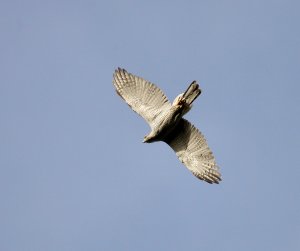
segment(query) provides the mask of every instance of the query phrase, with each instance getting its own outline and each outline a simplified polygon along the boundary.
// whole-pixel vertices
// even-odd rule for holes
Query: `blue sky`
[[[215,1],[16,1],[3,0],[0,4],[0,119],[0,250],[10,251],[25,250],[202,250],[210,251],[230,250],[300,250],[300,162],[298,157],[300,148],[300,106],[299,102],[300,82],[300,29],[299,2],[290,0]],[[172,101],[192,80],[197,79],[203,91],[186,117],[202,131],[215,155],[223,177],[221,185],[209,185],[196,179],[178,160],[170,148],[163,143],[142,144],[143,136],[150,132],[147,124],[129,108],[115,93],[112,83],[114,69],[120,66],[157,84]]]

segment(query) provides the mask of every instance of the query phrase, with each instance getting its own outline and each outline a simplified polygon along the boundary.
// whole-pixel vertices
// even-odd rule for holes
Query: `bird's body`
[[[179,107],[172,107],[174,106],[170,107],[168,111],[165,112],[158,122],[157,122],[155,126],[147,136],[145,136],[143,142],[146,143],[151,143],[157,141],[163,141],[168,134],[169,133],[174,129],[180,120],[181,118],[181,112]]]
[[[193,100],[201,93],[198,85],[193,82],[189,87],[186,92],[178,95],[173,102],[171,106],[167,109],[161,111],[160,115],[157,120],[157,122],[152,129],[149,135],[144,137],[144,143],[151,143],[157,141],[164,141],[168,136],[177,126],[183,115],[187,113],[191,109]],[[195,98],[188,100],[189,96],[186,95],[186,93],[191,94],[187,91],[192,88]]]
[[[194,80],[190,85],[186,91],[176,97],[172,104],[167,99],[160,89],[153,84],[141,78],[128,73],[126,70],[118,68],[115,72],[113,82],[117,92],[133,110],[143,117],[149,124],[151,128],[151,132],[144,138],[143,142],[148,143],[159,141],[165,142],[174,150],[181,161],[196,177],[209,183],[219,183],[221,176],[219,172],[212,153],[208,147],[206,141],[201,133],[192,125],[186,120],[182,118],[191,108],[194,100],[200,95],[201,91],[198,84]]]

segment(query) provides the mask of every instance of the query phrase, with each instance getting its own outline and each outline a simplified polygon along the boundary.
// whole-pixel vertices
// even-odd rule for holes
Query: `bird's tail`
[[[200,90],[199,86],[196,81],[193,81],[184,93],[182,97],[182,98],[189,107],[193,102],[201,93],[201,88]]]

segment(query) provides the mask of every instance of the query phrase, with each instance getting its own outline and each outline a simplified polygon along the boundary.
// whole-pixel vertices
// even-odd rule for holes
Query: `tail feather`
[[[196,81],[193,81],[190,85],[185,92],[182,97],[183,101],[184,99],[187,105],[191,105],[196,98],[201,94],[201,88],[200,90],[199,86]]]

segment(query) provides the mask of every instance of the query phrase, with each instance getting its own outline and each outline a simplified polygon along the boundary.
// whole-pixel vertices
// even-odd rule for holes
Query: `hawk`
[[[152,83],[142,78],[129,73],[125,69],[117,68],[113,76],[113,84],[118,95],[137,113],[144,118],[151,128],[151,132],[144,137],[143,143],[150,143],[158,141],[162,141],[168,144],[175,152],[180,161],[198,178],[211,184],[216,183],[218,184],[221,180],[221,176],[213,154],[209,148],[204,137],[198,129],[188,121],[182,117],[192,108],[193,101],[200,95],[201,91],[196,81],[192,82],[184,93],[178,95],[172,104],[160,89]]]

